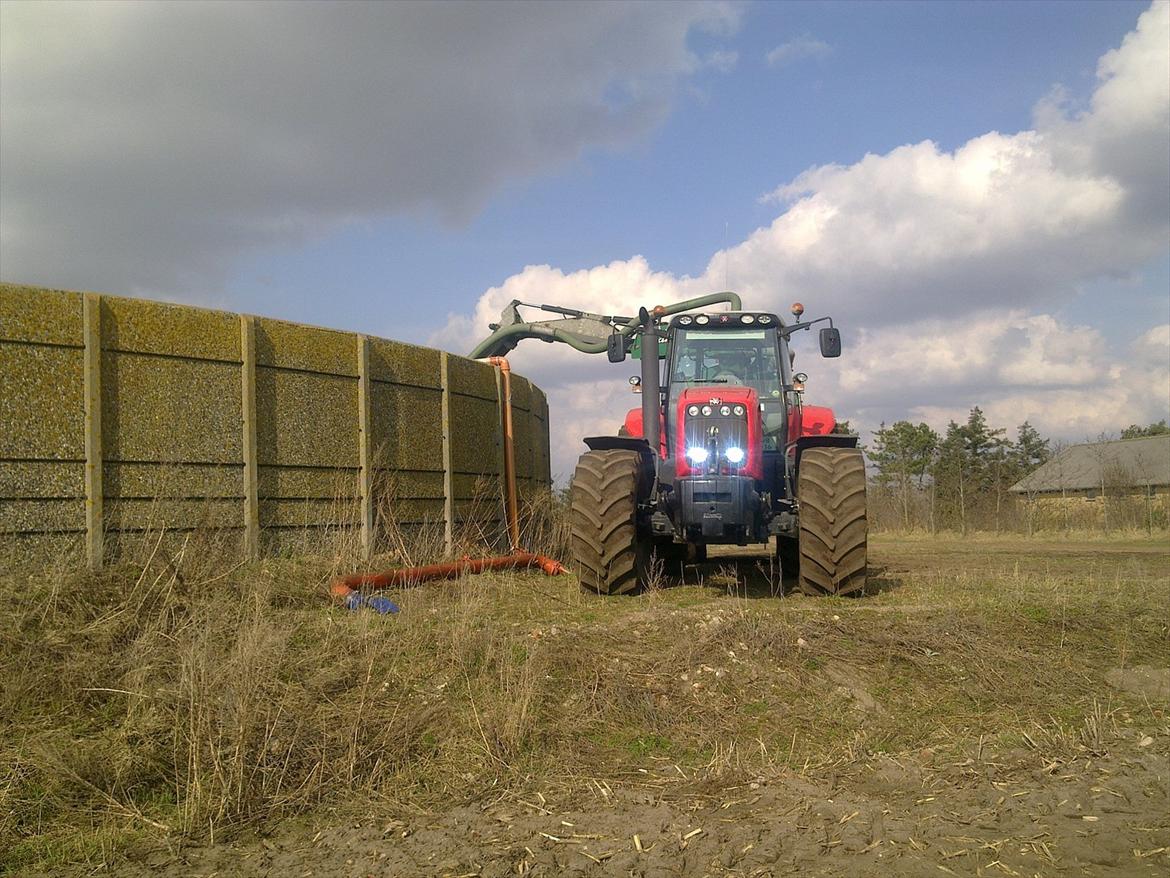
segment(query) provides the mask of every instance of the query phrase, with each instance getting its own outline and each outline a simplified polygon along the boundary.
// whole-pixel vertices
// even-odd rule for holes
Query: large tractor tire
[[[570,541],[573,567],[583,588],[604,595],[626,594],[636,591],[642,583],[647,571],[651,547],[650,540],[638,538],[637,507],[640,495],[647,489],[640,454],[626,450],[588,451],[580,457],[572,481],[570,512]]]
[[[815,447],[804,450],[800,460],[797,489],[799,505],[799,586],[805,594],[816,596],[858,594],[865,588],[867,557],[866,478],[862,452],[857,448]]]

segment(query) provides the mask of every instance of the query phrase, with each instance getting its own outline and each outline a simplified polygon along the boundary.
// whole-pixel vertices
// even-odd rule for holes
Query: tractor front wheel
[[[864,462],[860,448],[814,447],[803,451],[800,460],[797,484],[799,507],[799,582],[801,590],[809,596],[858,594],[865,588],[867,556],[866,484]]]
[[[570,510],[570,541],[573,567],[583,588],[605,595],[624,594],[636,591],[644,579],[650,558],[651,544],[649,539],[639,538],[637,516],[638,497],[648,489],[639,453],[627,450],[588,451],[580,457],[572,480]]]

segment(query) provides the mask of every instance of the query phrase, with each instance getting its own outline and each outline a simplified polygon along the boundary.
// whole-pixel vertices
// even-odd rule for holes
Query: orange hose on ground
[[[499,370],[502,376],[504,392],[502,426],[505,445],[504,475],[505,487],[505,512],[513,554],[472,560],[468,558],[457,561],[412,568],[404,568],[376,574],[354,574],[336,579],[331,583],[330,591],[333,596],[344,600],[357,589],[363,587],[379,589],[399,585],[411,585],[432,580],[456,578],[461,575],[496,570],[526,568],[539,568],[547,575],[557,575],[567,571],[561,563],[548,557],[518,550],[520,537],[514,454],[514,435],[511,405],[510,365],[505,357],[489,357],[488,362]]]
[[[342,599],[362,587],[378,589],[403,585],[411,585],[432,580],[456,578],[461,575],[496,570],[524,568],[539,568],[547,575],[556,575],[565,572],[565,568],[556,560],[535,553],[518,552],[511,555],[478,559],[463,558],[459,561],[386,571],[375,574],[353,574],[335,579],[331,584],[330,591],[333,596]]]

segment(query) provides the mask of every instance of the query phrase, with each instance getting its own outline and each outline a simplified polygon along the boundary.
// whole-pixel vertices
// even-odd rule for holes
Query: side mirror
[[[819,330],[819,343],[821,355],[826,358],[835,358],[841,355],[842,346],[840,333],[838,329],[834,327],[826,327]]]
[[[607,356],[610,363],[620,363],[624,361],[627,353],[625,342],[625,337],[615,332],[609,335],[607,342]]]

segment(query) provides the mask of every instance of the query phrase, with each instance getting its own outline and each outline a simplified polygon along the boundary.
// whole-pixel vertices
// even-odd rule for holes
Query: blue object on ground
[[[398,613],[400,608],[396,604],[386,597],[377,595],[367,597],[355,591],[349,594],[345,600],[346,607],[353,612],[365,606],[381,614]]]
[[[382,596],[372,596],[366,599],[366,605],[380,614],[395,613],[399,612],[399,607],[393,602],[387,598]]]

